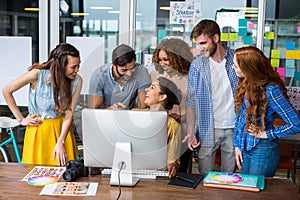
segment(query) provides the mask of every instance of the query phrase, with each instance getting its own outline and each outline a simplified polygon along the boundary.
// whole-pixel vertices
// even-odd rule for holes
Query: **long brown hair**
[[[41,64],[37,63],[32,65],[30,69],[45,69],[50,70],[51,78],[51,83],[53,88],[54,94],[54,99],[55,105],[54,112],[62,112],[66,110],[66,109],[71,110],[70,106],[72,101],[72,90],[71,86],[72,80],[65,76],[65,71],[68,64],[68,56],[76,57],[80,57],[79,51],[73,46],[67,43],[63,43],[56,46],[56,48],[51,51],[49,57],[47,61]]]
[[[194,59],[189,46],[187,43],[180,39],[174,38],[170,38],[172,39],[165,39],[160,42],[154,51],[153,56],[152,62],[154,63],[155,67],[155,68],[159,73],[163,73],[163,71],[162,67],[159,63],[159,53],[161,50],[165,51],[168,57],[169,61],[171,67],[181,74],[184,75],[188,74],[189,69],[190,65],[193,60]]]
[[[270,83],[278,85],[284,92],[285,95],[288,99],[287,90],[285,84],[279,75],[271,65],[269,60],[266,57],[262,51],[255,47],[249,46],[251,47],[244,47],[240,48],[235,51],[235,59],[236,63],[243,73],[245,77],[240,77],[239,79],[235,96],[235,111],[237,114],[239,110],[243,103],[245,97],[248,101],[248,105],[246,109],[246,132],[248,132],[249,127],[251,123],[251,128],[254,132],[254,134],[258,134],[258,117],[260,117],[262,124],[262,130],[265,130],[265,118],[267,106],[268,102],[266,96],[266,90],[265,86]]]

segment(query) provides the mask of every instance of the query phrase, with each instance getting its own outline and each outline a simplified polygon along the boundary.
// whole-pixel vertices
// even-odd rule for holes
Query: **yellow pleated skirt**
[[[37,127],[27,126],[24,138],[24,142],[22,159],[22,163],[28,164],[45,165],[51,165],[58,166],[58,159],[53,160],[53,152],[58,139],[60,137],[62,125],[64,120],[64,116],[62,116],[54,119],[50,119],[42,120],[42,124]],[[65,140],[65,149],[67,154],[68,160],[76,160],[78,155],[79,155],[77,146],[73,131],[70,129]]]

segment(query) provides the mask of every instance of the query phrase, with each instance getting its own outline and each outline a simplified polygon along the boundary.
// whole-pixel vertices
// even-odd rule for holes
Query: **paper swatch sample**
[[[58,180],[62,175],[64,172],[66,168],[64,167],[58,167],[40,166],[36,166],[20,181],[28,181],[29,178],[34,177],[51,176],[57,177]]]
[[[98,185],[98,183],[78,182],[58,182],[53,184],[52,184],[44,186],[44,187],[40,193],[40,195],[45,195],[64,196],[95,196],[97,191]]]

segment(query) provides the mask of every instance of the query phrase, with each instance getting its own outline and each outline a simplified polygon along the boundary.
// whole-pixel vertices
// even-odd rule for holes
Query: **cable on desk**
[[[120,177],[120,173],[123,168],[123,165],[126,163],[122,162],[121,161],[121,166],[118,172],[118,178],[119,192],[117,199],[118,200],[119,200],[119,199],[121,195],[121,188]]]

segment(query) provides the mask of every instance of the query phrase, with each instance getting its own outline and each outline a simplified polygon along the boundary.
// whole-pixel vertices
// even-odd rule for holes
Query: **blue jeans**
[[[273,177],[276,171],[278,164],[280,160],[280,152],[279,148],[278,141],[275,140],[261,139],[257,146],[252,149],[253,150],[247,151],[242,151],[243,160],[241,173],[247,174],[258,175],[263,175],[266,177]]]

